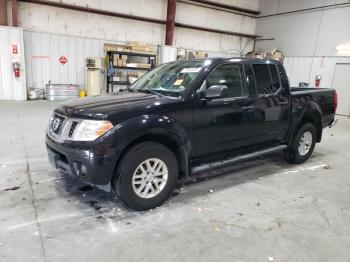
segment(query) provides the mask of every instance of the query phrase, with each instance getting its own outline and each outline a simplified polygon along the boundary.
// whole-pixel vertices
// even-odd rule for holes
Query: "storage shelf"
[[[109,57],[109,61],[113,61],[114,63],[114,55],[126,55],[129,57],[142,57],[146,58],[147,62],[143,60],[144,61],[143,63],[151,65],[151,67],[150,68],[140,67],[135,67],[121,66],[113,65],[114,70],[135,70],[144,71],[144,72],[152,70],[156,66],[157,60],[157,54],[155,53],[150,53],[139,51],[140,52],[132,51],[131,52],[125,51],[107,51],[107,56]],[[114,81],[113,82],[112,77],[108,77],[107,80],[107,88],[106,86],[107,94],[110,90],[113,91],[113,86],[129,86],[131,83],[128,81]],[[122,74],[128,73],[131,71],[127,72],[120,71],[118,72],[122,72]],[[135,59],[132,59],[133,63],[138,64],[133,60]],[[128,62],[131,63],[131,61]],[[125,79],[124,76],[123,79]]]
[[[140,53],[129,52],[121,51],[108,51],[112,54],[127,55],[132,56],[136,56],[151,57],[155,57],[158,55],[154,54]]]
[[[125,69],[140,70],[144,70],[148,71],[152,69],[152,68],[136,67],[119,66],[117,66],[113,65],[115,66],[112,67],[119,69]]]
[[[111,81],[112,85],[130,85],[130,82],[128,81]]]

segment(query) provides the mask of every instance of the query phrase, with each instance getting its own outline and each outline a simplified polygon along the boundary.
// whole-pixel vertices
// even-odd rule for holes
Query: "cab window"
[[[225,93],[224,97],[241,97],[247,95],[247,91],[246,82],[244,81],[243,66],[240,64],[226,64],[218,67],[211,73],[207,79],[207,87],[215,85],[223,85],[227,86],[227,90]]]
[[[253,70],[254,72],[257,89],[258,94],[273,94],[277,92],[280,88],[281,87],[279,75],[278,70],[276,65],[270,64],[253,64]]]

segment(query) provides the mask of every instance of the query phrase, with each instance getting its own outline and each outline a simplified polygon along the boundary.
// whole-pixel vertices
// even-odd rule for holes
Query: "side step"
[[[227,166],[236,163],[240,162],[254,158],[268,154],[286,149],[288,145],[281,145],[277,146],[265,149],[251,153],[234,157],[232,158],[214,162],[201,165],[197,166],[191,168],[191,174],[197,174],[202,172],[207,171],[221,167]]]

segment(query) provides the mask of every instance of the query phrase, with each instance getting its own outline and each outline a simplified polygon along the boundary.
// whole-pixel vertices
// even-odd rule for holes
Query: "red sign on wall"
[[[18,54],[18,48],[16,44],[13,44],[12,47],[12,53],[14,54]]]
[[[68,59],[63,55],[59,58],[59,62],[63,65],[67,63],[68,61]]]

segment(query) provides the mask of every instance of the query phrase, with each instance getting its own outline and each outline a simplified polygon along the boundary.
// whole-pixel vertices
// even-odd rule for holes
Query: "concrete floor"
[[[113,195],[86,186],[77,180],[63,176],[49,165],[46,154],[44,140],[45,130],[50,113],[55,104],[44,101],[26,102],[0,102],[0,261],[210,261],[267,261],[272,258],[276,261],[350,261],[350,255],[350,144],[350,120],[342,118],[337,126],[324,132],[323,142],[317,145],[316,150],[311,159],[302,165],[286,164],[280,154],[247,162],[210,173],[211,177],[179,188],[172,198],[161,207],[151,211],[141,213],[128,211],[122,208]]]

